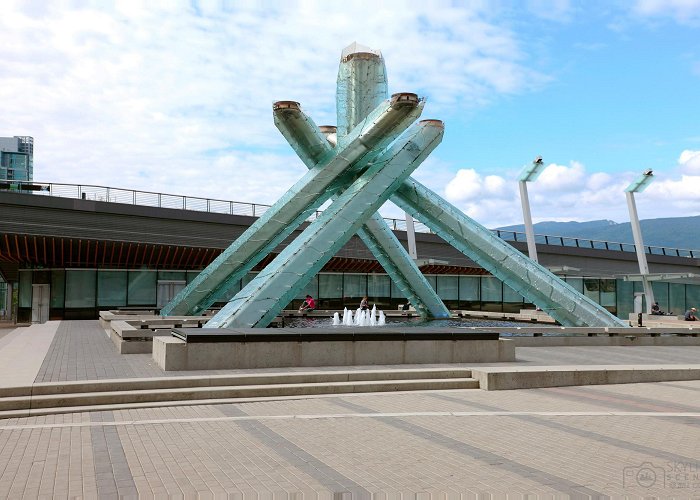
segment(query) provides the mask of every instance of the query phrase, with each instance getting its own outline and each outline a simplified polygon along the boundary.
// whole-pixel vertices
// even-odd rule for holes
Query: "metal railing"
[[[144,191],[92,185],[81,185],[58,183],[47,183],[11,181],[0,184],[0,190],[7,190],[38,195],[155,207],[257,217],[261,216],[271,205],[258,204]],[[613,242],[563,236],[535,235],[536,243],[559,246],[629,252],[635,252],[635,245],[630,243]],[[700,258],[700,250],[670,248],[645,245],[645,254],[681,257]],[[498,237],[506,241],[526,242],[525,232],[492,230]],[[383,218],[393,230],[406,231],[406,219]],[[430,228],[415,220],[415,232],[430,233]],[[307,220],[312,221],[319,217],[322,211],[317,211]]]

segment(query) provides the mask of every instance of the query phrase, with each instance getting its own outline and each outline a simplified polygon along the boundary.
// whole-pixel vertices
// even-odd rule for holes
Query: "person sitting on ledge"
[[[363,311],[367,310],[369,309],[368,304],[368,297],[365,296],[361,301],[360,305],[360,309]]]
[[[298,312],[302,313],[303,312],[310,312],[314,310],[315,308],[315,302],[311,295],[306,295],[306,299],[305,300],[299,308]]]
[[[695,314],[697,310],[695,309],[697,308],[693,307],[687,311],[686,312],[684,317],[685,321],[697,321],[698,319]]]
[[[656,302],[652,305],[651,310],[651,315],[663,315],[663,313],[660,309],[658,302]]]

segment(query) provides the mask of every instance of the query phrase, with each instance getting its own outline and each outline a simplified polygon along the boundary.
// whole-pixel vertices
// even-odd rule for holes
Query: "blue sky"
[[[271,119],[271,103],[276,100],[297,99],[318,124],[335,124],[335,80],[340,51],[353,40],[383,51],[391,92],[414,91],[429,98],[423,118],[439,118],[446,122],[445,140],[414,175],[488,228],[521,222],[516,180],[520,168],[542,154],[548,167],[530,190],[533,220],[628,220],[623,190],[643,169],[653,168],[657,179],[637,200],[641,218],[700,215],[700,0],[577,2],[562,0],[535,0],[518,2],[314,2],[194,2],[154,1],[4,2],[0,24],[0,103],[0,136],[29,135],[36,137],[35,180],[91,184],[271,204],[306,171],[276,130]],[[383,215],[400,216],[398,208],[386,204]]]

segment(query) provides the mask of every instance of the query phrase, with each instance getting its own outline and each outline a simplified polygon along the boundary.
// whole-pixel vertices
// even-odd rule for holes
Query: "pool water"
[[[419,317],[409,318],[403,317],[386,318],[386,327],[399,327],[408,326],[415,327],[438,328],[475,327],[505,327],[534,326],[529,322],[499,321],[494,320],[474,319],[446,319],[424,320]],[[333,322],[332,318],[307,317],[300,317],[296,318],[284,318],[284,328],[350,328],[343,325],[333,326]],[[361,327],[364,328],[383,328],[380,326],[373,327]]]

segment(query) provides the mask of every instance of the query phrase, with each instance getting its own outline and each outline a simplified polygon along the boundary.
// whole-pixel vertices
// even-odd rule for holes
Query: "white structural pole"
[[[643,284],[644,292],[646,299],[646,312],[651,314],[651,307],[654,303],[654,296],[651,282],[648,280],[649,270],[643,243],[640,225],[634,197],[634,192],[625,191],[629,211],[630,219],[638,262]]]
[[[519,183],[519,188],[521,200],[523,215],[528,251],[529,258],[538,263],[537,251],[535,243],[534,232],[531,215],[527,187],[527,182],[521,180]]]
[[[409,255],[413,260],[417,260],[417,249],[415,235],[415,228],[414,221],[413,217],[409,214],[405,212],[406,228],[408,244],[408,251]]]

